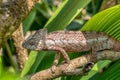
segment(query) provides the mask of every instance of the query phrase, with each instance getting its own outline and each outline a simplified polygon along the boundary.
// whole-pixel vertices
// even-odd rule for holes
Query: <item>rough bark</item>
[[[32,9],[35,3],[36,3],[40,0],[0,0],[0,46],[1,48],[3,44],[4,46],[4,42],[10,37],[13,32],[14,32],[13,36],[15,37],[13,37],[15,44],[17,54],[18,52],[17,58],[18,56],[18,61],[20,69],[22,69],[24,66],[27,59],[28,53],[27,55],[27,50],[23,49],[21,45],[23,40],[24,40],[24,39],[22,31],[22,27],[23,26],[19,27],[23,20],[28,14]],[[18,30],[15,29],[19,28],[18,29]],[[16,31],[16,32],[13,31],[17,30]]]
[[[22,47],[22,43],[24,39],[24,37],[22,27],[22,23],[19,28],[13,33],[12,37],[14,41],[14,44],[16,48],[17,57],[17,61],[19,65],[20,71],[23,69],[26,62],[28,58],[28,53],[26,49]]]
[[[19,26],[23,20],[28,14],[31,10],[34,5],[38,0],[3,0],[1,1],[0,2],[0,46],[1,48],[2,44],[4,44],[3,42],[8,39],[11,35]]]

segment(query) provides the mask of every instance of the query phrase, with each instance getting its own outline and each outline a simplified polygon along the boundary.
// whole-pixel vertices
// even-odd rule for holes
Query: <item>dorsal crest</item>
[[[47,29],[45,28],[43,29],[39,29],[38,32],[37,30],[33,36],[34,38],[38,38],[42,40],[45,40],[47,33]]]

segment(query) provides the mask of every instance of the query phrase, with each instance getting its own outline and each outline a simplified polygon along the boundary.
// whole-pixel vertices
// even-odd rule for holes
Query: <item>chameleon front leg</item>
[[[51,68],[51,72],[52,70],[53,74],[56,69],[56,67],[59,61],[60,57],[60,53],[61,53],[65,60],[65,62],[69,64],[70,62],[70,61],[69,57],[64,49],[59,47],[53,46],[51,47],[50,47],[47,49],[57,51],[57,54],[55,56],[55,60],[54,58],[53,64]]]
[[[54,73],[56,69],[56,67],[59,61],[60,57],[60,52],[57,52],[55,55],[55,60],[54,58],[53,64],[51,68],[51,71]]]
[[[57,51],[60,52],[64,58],[66,63],[70,63],[70,59],[65,50],[62,48],[61,47],[57,47],[57,46],[52,46],[48,48],[48,50],[53,50],[53,51]],[[57,57],[56,57],[57,58]],[[57,59],[56,60],[57,60]]]
[[[58,63],[60,58],[60,52],[58,52],[55,54],[55,58],[53,62],[53,67],[55,64],[55,67]]]

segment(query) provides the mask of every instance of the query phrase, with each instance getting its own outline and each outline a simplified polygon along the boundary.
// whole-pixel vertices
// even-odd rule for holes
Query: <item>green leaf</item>
[[[48,68],[52,65],[54,58],[54,53],[50,51],[46,52],[42,51],[43,52],[39,52],[39,53],[36,57],[36,61],[35,62],[31,67],[30,72],[29,70],[29,74],[34,73],[38,71],[43,70]],[[40,56],[41,55],[43,56]],[[39,62],[39,60],[40,60],[40,61]]]
[[[38,52],[36,51],[31,51],[29,57],[28,56],[28,61],[27,61],[25,66],[21,73],[20,77],[22,77],[26,75],[30,70],[30,69],[34,62],[36,58]]]
[[[74,20],[65,28],[68,30],[77,30],[81,29],[84,23],[81,19],[81,21],[79,20]]]
[[[45,27],[48,28],[48,32],[55,30],[59,30],[64,29],[67,25],[71,24],[70,23],[80,12],[91,0],[65,0],[62,5],[58,8],[54,14],[49,20],[46,24]]]
[[[29,30],[29,29],[31,26],[35,18],[36,14],[36,10],[34,8],[29,15],[28,15],[26,19],[25,17],[25,20],[23,22],[23,29],[24,27],[23,31],[25,35],[26,33],[26,31]]]
[[[0,75],[0,80],[17,80],[18,77],[19,79],[19,74],[15,72],[15,70],[11,67],[4,67],[4,72],[3,69],[1,75],[0,73],[1,77]]]
[[[2,76],[3,68],[2,60],[2,56],[0,54],[0,78]]]
[[[99,75],[97,75],[93,78],[96,80],[119,80],[120,78],[119,79],[120,73],[120,69],[119,71],[120,66],[119,62],[120,64],[120,60],[119,60],[117,61],[113,64],[114,65],[109,66],[109,68]]]
[[[116,5],[118,6],[115,6],[111,8],[105,10],[101,12],[100,12],[94,16],[83,26],[82,30],[84,31],[88,30],[92,30],[97,31],[104,32],[117,39],[118,40],[120,40],[120,5]]]
[[[101,60],[97,62],[94,66],[92,70],[97,71],[97,72],[102,69],[106,66],[112,62],[109,60]]]
[[[82,77],[80,80],[88,80],[92,77],[102,69],[107,66],[107,65],[111,63],[111,61],[109,60],[100,60],[102,61],[98,61],[94,66],[90,72],[89,71],[88,75]]]
[[[38,52],[36,58],[35,56],[36,59],[34,63],[30,69],[29,74],[36,72],[39,65],[43,59],[46,54],[46,53],[42,51],[43,52]]]
[[[48,9],[47,11],[48,7],[48,5],[47,7],[44,3],[40,4],[38,2],[35,6],[35,9],[39,11],[44,17],[49,18],[50,16],[50,14],[48,14]]]

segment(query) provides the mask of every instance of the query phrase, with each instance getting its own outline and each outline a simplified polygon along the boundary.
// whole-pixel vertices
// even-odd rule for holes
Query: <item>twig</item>
[[[67,75],[84,75],[85,73],[83,69],[84,68],[79,68],[81,67],[90,62],[91,62],[92,58],[91,60],[92,57],[97,57],[95,58],[95,62],[98,60],[104,59],[108,59],[114,61],[120,58],[120,52],[116,52],[111,50],[106,50],[104,51],[99,52],[95,55],[93,55],[89,54],[81,56],[72,60],[71,61],[69,65],[68,65],[65,63],[58,65],[55,71],[54,70],[54,74],[51,70],[51,68],[41,71],[33,75],[30,80],[50,80],[60,76]]]

